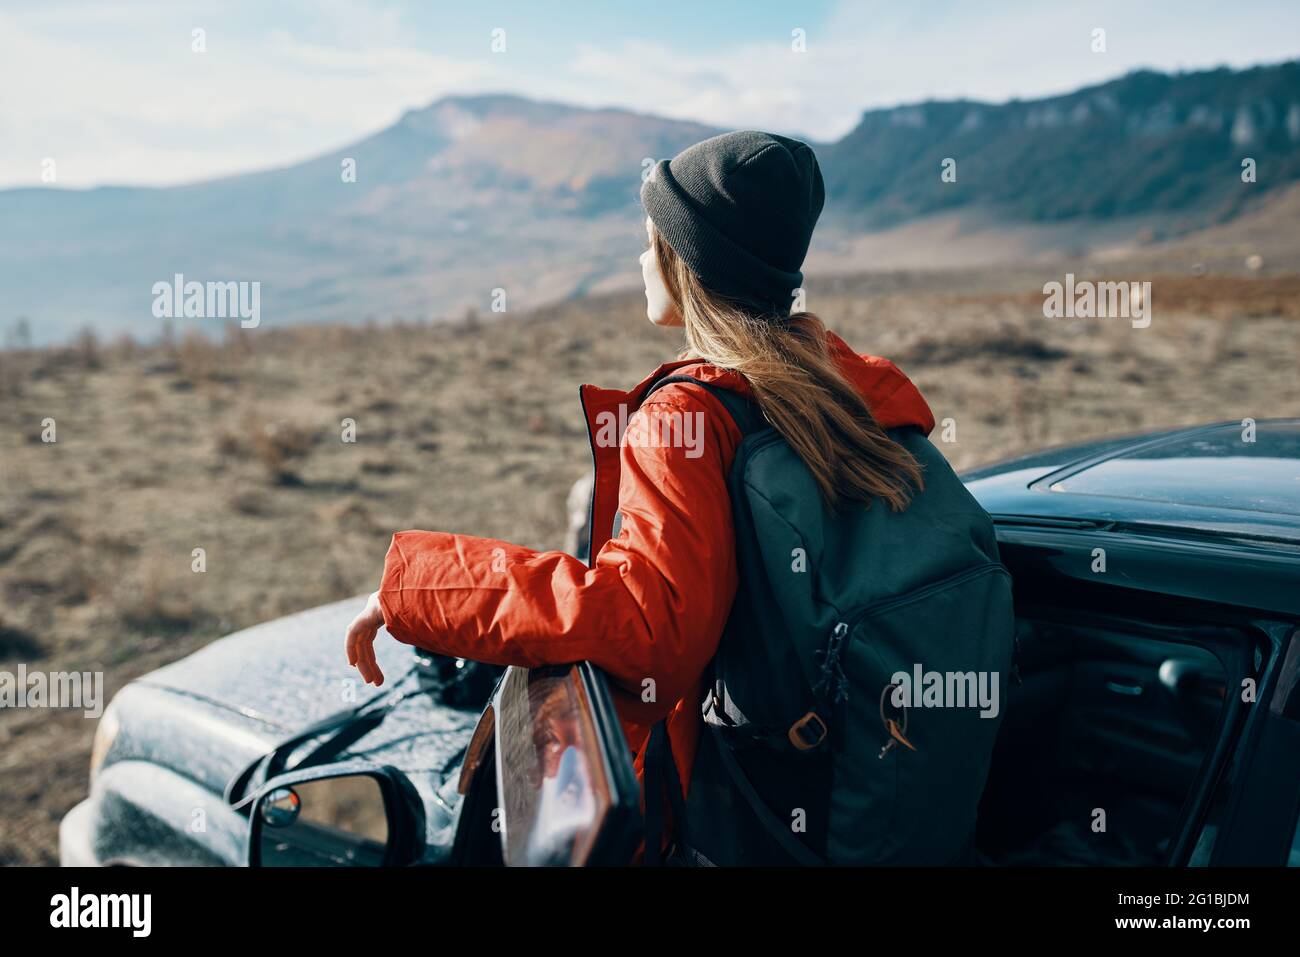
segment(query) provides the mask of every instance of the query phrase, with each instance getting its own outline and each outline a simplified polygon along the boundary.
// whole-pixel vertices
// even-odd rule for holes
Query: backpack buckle
[[[792,725],[788,732],[789,741],[797,750],[804,751],[813,750],[823,742],[828,733],[828,727],[820,715],[815,711],[810,711]],[[815,723],[816,727],[811,726]]]

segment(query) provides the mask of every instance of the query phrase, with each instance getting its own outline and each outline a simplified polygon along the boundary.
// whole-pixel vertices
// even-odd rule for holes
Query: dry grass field
[[[630,385],[680,348],[678,333],[653,329],[641,318],[643,299],[635,293],[571,302],[528,315],[417,325],[263,328],[208,338],[178,330],[174,341],[148,347],[83,339],[68,348],[0,353],[0,670],[104,670],[107,692],[236,628],[374,588],[392,530],[436,527],[502,537],[536,546],[556,546],[564,539],[566,491],[588,466],[577,384]],[[894,274],[823,279],[810,283],[809,306],[858,349],[891,357],[919,383],[939,418],[955,420],[957,442],[940,446],[957,467],[970,467],[1018,452],[1108,434],[1211,420],[1296,415],[1300,407],[1300,275],[1190,275],[1184,270],[1152,274],[1154,321],[1142,330],[1121,319],[1046,320],[1040,286],[1065,268],[1034,273]],[[8,710],[0,713],[0,863],[54,863],[58,818],[84,795],[93,723],[73,712]],[[356,420],[356,443],[341,441],[343,419]],[[195,548],[206,550],[206,573],[190,571]],[[45,419],[54,419],[57,442],[41,441]]]

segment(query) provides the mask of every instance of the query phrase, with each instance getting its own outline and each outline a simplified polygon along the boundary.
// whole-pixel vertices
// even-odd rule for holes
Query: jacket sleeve
[[[587,659],[605,671],[633,704],[637,720],[652,721],[664,716],[699,678],[715,651],[737,587],[731,511],[724,471],[739,438],[729,418],[711,410],[714,400],[689,387],[667,386],[631,416],[621,444],[620,534],[603,546],[591,568],[562,551],[537,551],[497,540],[430,531],[397,532],[387,554],[379,597],[387,629],[397,640],[438,653],[503,665],[535,666]],[[675,424],[692,415],[695,442],[647,443],[645,435],[663,435],[663,423]]]

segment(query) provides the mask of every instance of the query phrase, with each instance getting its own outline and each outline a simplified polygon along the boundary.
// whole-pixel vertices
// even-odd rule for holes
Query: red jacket
[[[703,388],[677,383],[663,387],[637,408],[647,386],[672,369],[747,394],[749,386],[739,374],[690,359],[663,365],[629,392],[582,386],[580,391],[595,463],[590,567],[560,550],[540,552],[501,541],[442,532],[397,532],[387,553],[379,598],[388,632],[398,640],[438,653],[501,665],[534,666],[588,659],[606,672],[639,777],[643,771],[643,747],[652,724],[666,716],[669,739],[685,790],[701,729],[702,675],[717,647],[737,586],[731,510],[726,479],[741,435],[719,402]],[[853,353],[841,339],[830,334],[832,355],[884,428],[917,425],[929,434],[934,416],[915,385],[888,360]],[[665,427],[676,430],[677,442],[637,441]],[[623,515],[618,538],[609,537],[616,511]]]

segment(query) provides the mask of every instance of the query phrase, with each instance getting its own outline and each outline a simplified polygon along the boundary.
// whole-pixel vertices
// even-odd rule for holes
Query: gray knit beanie
[[[795,289],[803,285],[801,267],[824,202],[824,183],[813,149],[798,140],[758,131],[740,131],[716,136],[689,147],[670,161],[660,161],[642,186],[641,197],[647,214],[672,249],[688,264],[707,288],[765,314],[789,315]]]

